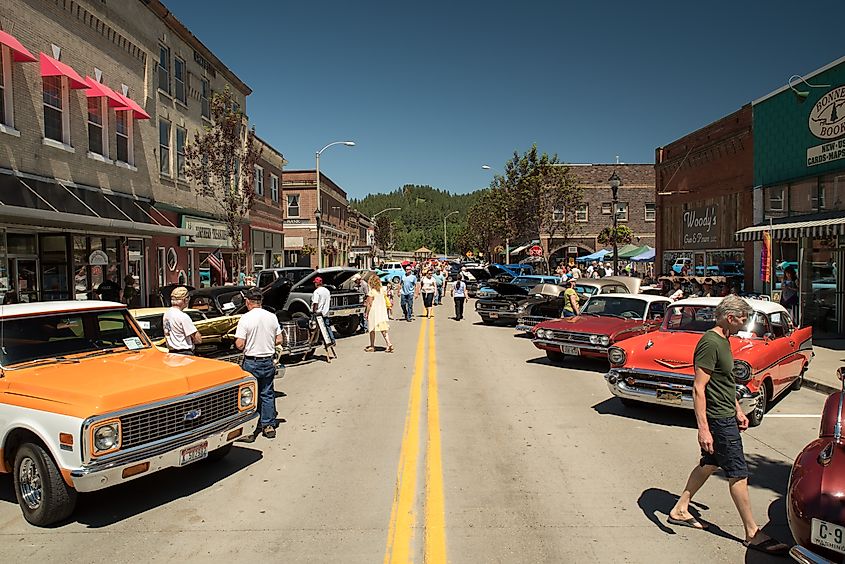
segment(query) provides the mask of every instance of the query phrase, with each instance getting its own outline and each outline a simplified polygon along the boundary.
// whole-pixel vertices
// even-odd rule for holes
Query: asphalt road
[[[741,546],[742,529],[724,479],[715,475],[696,498],[700,515],[714,525],[708,533],[666,525],[665,518],[698,455],[694,422],[689,412],[655,408],[629,409],[611,396],[603,379],[604,363],[575,359],[562,367],[550,365],[527,339],[516,338],[512,328],[481,326],[470,302],[464,322],[450,320],[451,306],[437,307],[435,319],[392,323],[396,354],[364,353],[365,335],[340,340],[337,360],[327,365],[321,358],[289,367],[285,377],[277,381],[277,403],[283,422],[276,439],[240,445],[221,463],[200,462],[82,497],[72,520],[49,530],[30,527],[20,515],[8,476],[0,476],[0,561],[77,562],[180,561],[361,562],[686,562],[768,562],[767,558]],[[784,494],[793,457],[816,435],[824,397],[815,391],[792,392],[775,406],[761,426],[744,433],[745,448],[751,471],[751,500],[755,516],[770,534],[788,540]]]

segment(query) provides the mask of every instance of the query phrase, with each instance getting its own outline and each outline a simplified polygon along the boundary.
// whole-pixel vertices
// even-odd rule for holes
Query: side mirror
[[[774,339],[774,334],[768,332],[763,335],[763,339],[767,342],[768,342]]]
[[[837,378],[841,381],[845,382],[845,366],[844,366],[837,369]]]

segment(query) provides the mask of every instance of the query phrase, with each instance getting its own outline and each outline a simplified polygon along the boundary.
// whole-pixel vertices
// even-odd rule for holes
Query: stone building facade
[[[262,139],[257,138],[261,149],[261,156],[255,170],[254,188],[256,193],[253,207],[249,214],[251,255],[249,262],[249,271],[257,271],[263,268],[279,267],[284,266],[284,212],[282,187],[283,169],[287,162],[282,154]]]

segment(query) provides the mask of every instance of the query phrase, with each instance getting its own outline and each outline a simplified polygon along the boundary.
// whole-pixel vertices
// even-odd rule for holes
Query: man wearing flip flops
[[[735,381],[732,375],[733,359],[729,337],[742,329],[753,311],[749,304],[740,297],[731,295],[723,299],[715,309],[716,327],[704,333],[695,350],[693,396],[701,456],[700,463],[692,471],[683,492],[669,514],[668,523],[698,529],[707,529],[707,524],[695,518],[688,510],[691,499],[713,473],[721,467],[728,479],[730,494],[742,520],[745,531],[744,546],[768,554],[785,554],[789,547],[765,534],[757,524],[752,514],[748,489],[748,470],[744,456],[740,432],[748,429],[748,421],[736,399]]]

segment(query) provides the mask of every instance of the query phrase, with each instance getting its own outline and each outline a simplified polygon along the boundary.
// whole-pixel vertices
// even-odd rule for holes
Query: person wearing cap
[[[419,295],[419,285],[417,276],[413,272],[409,264],[405,270],[405,275],[400,282],[401,305],[407,322],[413,321],[413,309],[415,297]]]
[[[703,287],[699,294],[700,297],[712,297],[716,294],[713,293],[712,283],[713,279],[708,277],[703,280]]]
[[[259,424],[255,432],[243,438],[242,442],[253,442],[260,431],[266,439],[276,437],[277,413],[275,403],[274,379],[276,375],[277,368],[274,361],[275,345],[282,343],[282,334],[279,322],[275,315],[262,308],[263,294],[257,289],[250,289],[245,294],[247,311],[238,322],[235,333],[235,346],[244,353],[242,368],[254,376],[258,380]]]
[[[178,286],[171,291],[171,307],[163,314],[163,329],[169,353],[188,355],[193,355],[195,346],[202,343],[202,338],[189,316],[183,310],[188,306],[188,290],[183,286]]]

